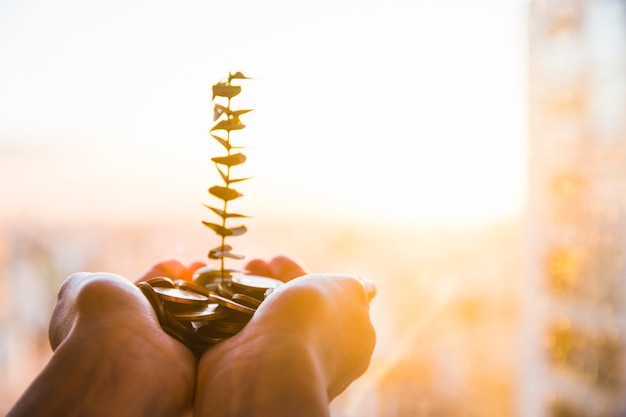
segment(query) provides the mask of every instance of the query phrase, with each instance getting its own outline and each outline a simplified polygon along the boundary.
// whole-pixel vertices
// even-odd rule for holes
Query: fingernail
[[[377,292],[377,290],[374,282],[368,279],[365,279],[361,278],[361,280],[366,290],[368,297],[370,301],[373,299]]]

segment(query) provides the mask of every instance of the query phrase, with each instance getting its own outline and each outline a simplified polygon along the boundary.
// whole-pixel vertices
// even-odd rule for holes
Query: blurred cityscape
[[[347,273],[370,278],[378,285],[378,294],[372,304],[372,317],[378,336],[377,347],[369,371],[333,402],[334,416],[505,416],[513,413],[518,354],[519,293],[522,274],[520,253],[521,233],[518,221],[466,230],[422,229],[386,225],[359,225],[346,222],[294,218],[288,221],[258,224],[239,244],[240,250],[255,256],[267,257],[277,253],[285,253],[303,261],[314,271]],[[134,279],[156,260],[174,256],[186,259],[202,259],[210,237],[196,221],[189,224],[104,225],[84,224],[45,226],[32,221],[13,225],[4,224],[0,234],[0,278],[2,298],[0,316],[0,410],[5,413],[50,356],[46,329],[57,288],[65,277],[76,271],[112,271]]]
[[[625,265],[626,243],[626,2],[621,0],[552,0],[531,2],[529,21],[530,80],[529,101],[530,164],[529,189],[529,273],[525,281],[523,374],[520,395],[522,417],[616,417],[626,415],[626,351],[624,341],[626,310],[623,299],[626,295]]]

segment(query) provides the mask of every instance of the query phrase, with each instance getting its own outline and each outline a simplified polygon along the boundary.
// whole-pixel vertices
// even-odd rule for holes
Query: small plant
[[[207,266],[194,271],[193,282],[167,277],[157,277],[137,284],[151,304],[165,332],[185,345],[199,357],[206,348],[227,339],[241,330],[248,322],[262,302],[277,288],[283,285],[282,281],[271,278],[244,274],[238,270],[225,268],[225,258],[241,259],[245,256],[232,253],[232,247],[226,243],[227,238],[241,235],[247,232],[245,225],[232,226],[228,224],[230,219],[240,219],[248,216],[230,211],[229,203],[243,195],[233,186],[250,178],[232,176],[232,168],[245,162],[247,157],[241,152],[242,147],[231,144],[231,132],[244,129],[240,116],[252,110],[236,110],[231,108],[231,99],[241,93],[241,86],[232,84],[234,80],[249,79],[240,72],[230,73],[226,81],[213,84],[214,124],[210,131],[211,136],[224,148],[226,154],[212,158],[223,184],[210,187],[208,193],[222,202],[220,206],[204,205],[220,218],[218,222],[202,221],[203,224],[220,237],[220,245],[208,251],[208,258],[213,261],[219,260],[219,268]]]
[[[240,72],[229,73],[227,80],[212,85],[212,99],[214,103],[214,124],[209,133],[226,151],[225,155],[211,158],[223,182],[223,185],[215,185],[208,189],[209,193],[221,201],[221,207],[206,204],[204,205],[220,218],[220,222],[201,222],[219,236],[222,243],[208,252],[208,259],[220,261],[220,269],[204,268],[197,280],[202,284],[211,282],[218,278],[230,278],[237,270],[226,268],[225,263],[225,258],[238,259],[244,259],[243,255],[233,253],[231,246],[226,243],[227,237],[243,235],[248,229],[243,225],[232,227],[228,224],[230,219],[238,219],[250,217],[229,211],[229,202],[244,196],[232,186],[251,178],[237,178],[232,176],[232,168],[245,162],[247,157],[242,153],[243,146],[234,146],[231,142],[231,136],[232,132],[244,129],[245,125],[240,121],[240,116],[251,111],[251,109],[237,110],[231,108],[231,100],[241,92],[242,86],[233,84],[234,80],[250,79]]]

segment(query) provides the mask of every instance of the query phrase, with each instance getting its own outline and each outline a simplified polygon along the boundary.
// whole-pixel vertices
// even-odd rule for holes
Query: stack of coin
[[[239,332],[248,322],[256,310],[271,292],[284,283],[278,280],[266,277],[247,275],[233,275],[227,278],[213,278],[208,280],[200,273],[191,281],[175,280],[165,277],[158,277],[137,284],[152,305],[163,329],[170,335],[183,343],[198,355],[211,345],[218,343]]]

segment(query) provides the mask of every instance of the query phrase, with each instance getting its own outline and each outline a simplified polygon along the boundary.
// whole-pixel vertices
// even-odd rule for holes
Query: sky
[[[251,76],[232,106],[255,109],[243,119],[246,129],[232,137],[246,148],[248,160],[238,173],[255,177],[241,186],[240,208],[265,216],[299,213],[427,224],[470,224],[508,219],[523,210],[525,194],[526,121],[526,2],[522,0],[388,0],[292,2],[284,0],[256,1],[156,1],[0,0],[0,199],[4,216],[99,217],[195,216],[210,198],[205,190],[220,180],[209,159],[222,151],[207,133],[212,123],[211,85],[237,70]]]

